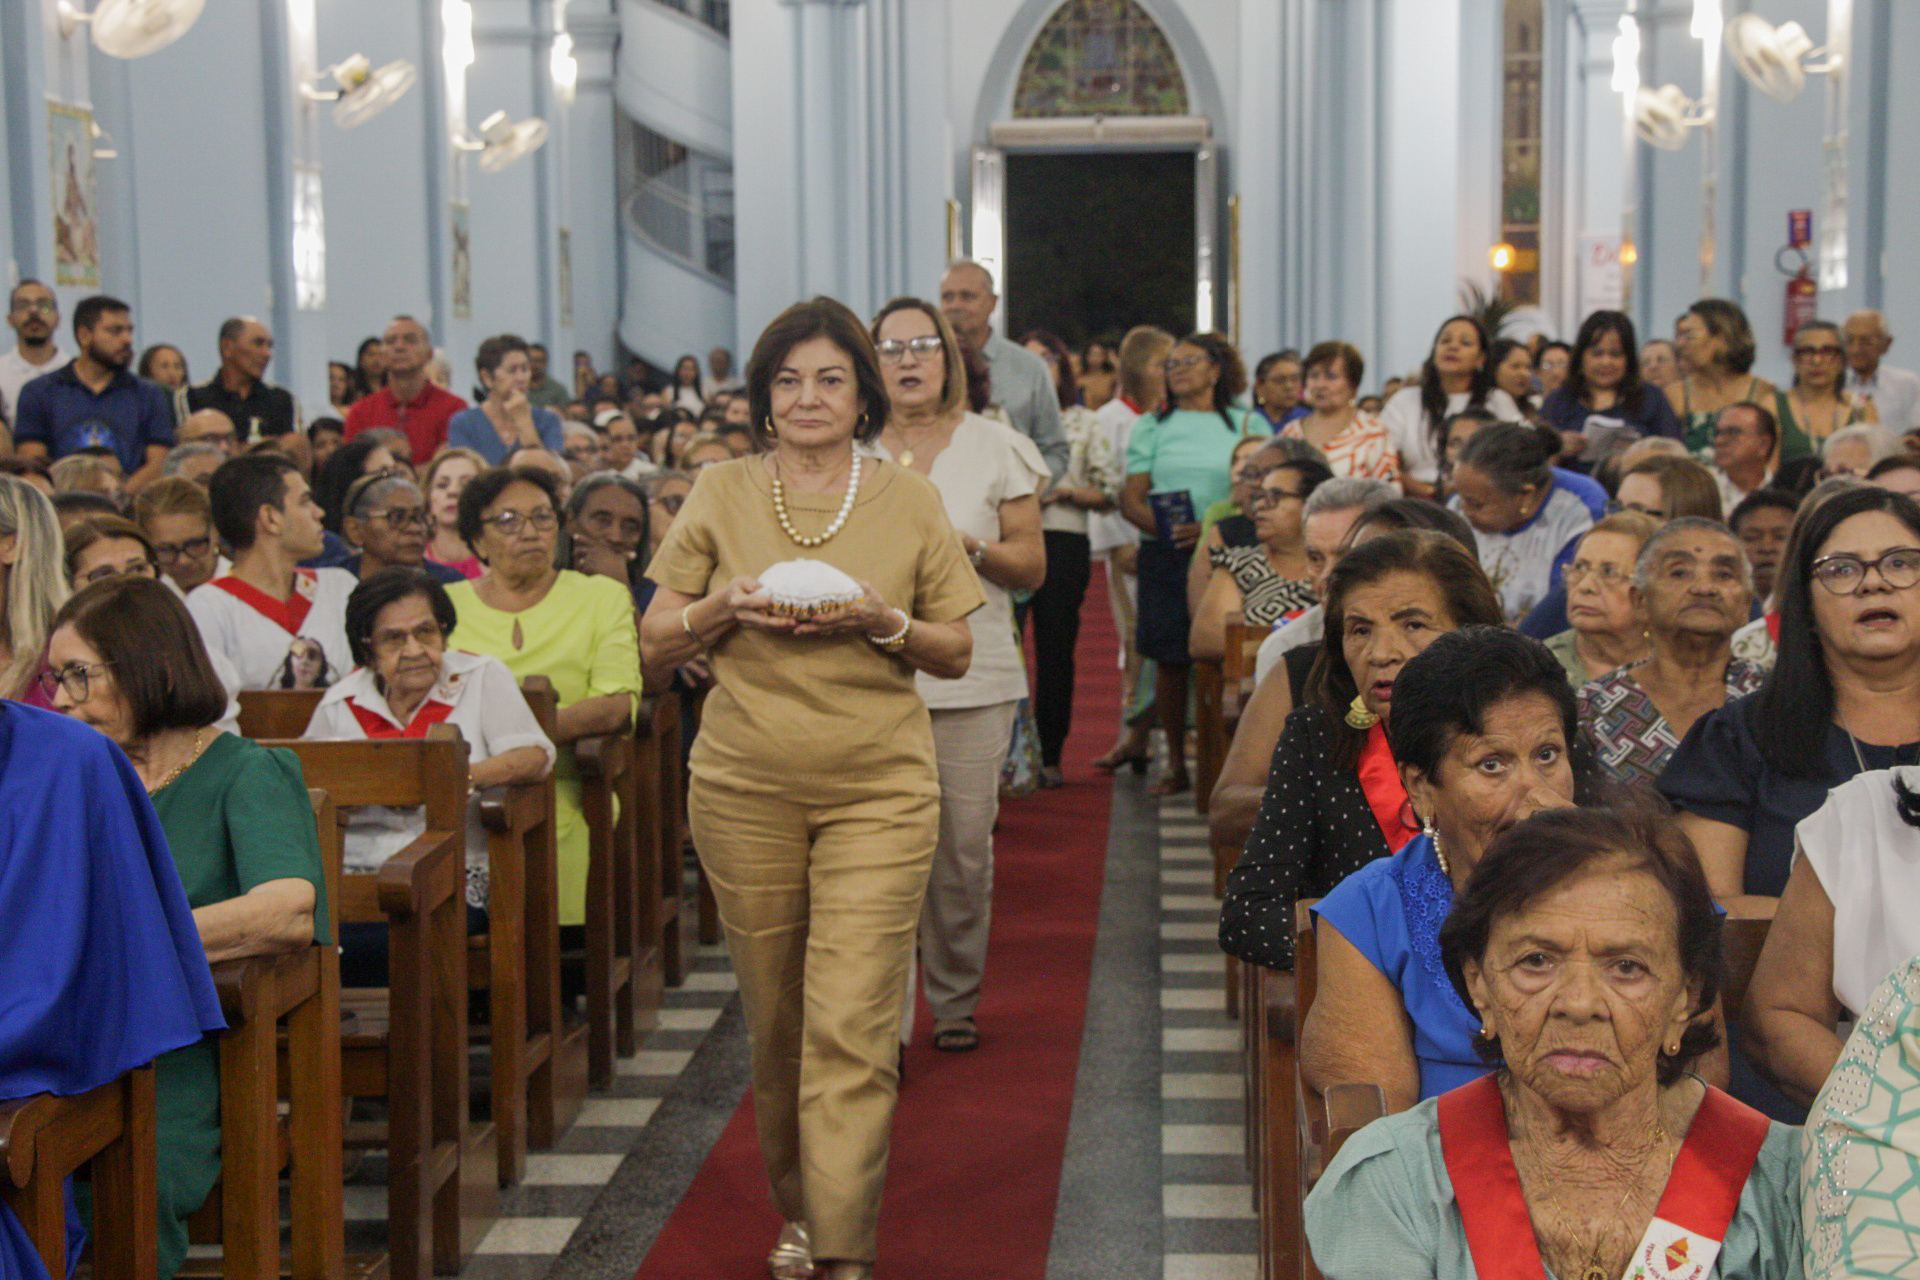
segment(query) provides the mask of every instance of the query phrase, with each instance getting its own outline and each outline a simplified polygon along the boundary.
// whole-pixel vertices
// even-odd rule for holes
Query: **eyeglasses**
[[[1597,576],[1600,586],[1608,588],[1614,588],[1627,584],[1631,577],[1630,572],[1612,564],[1597,565],[1584,561],[1576,560],[1563,566],[1561,572],[1562,580],[1570,590],[1590,576]]]
[[[1663,521],[1668,518],[1665,511],[1641,504],[1624,503],[1616,499],[1606,502],[1605,511],[1610,515],[1626,512],[1633,512]]]
[[[1760,434],[1759,432],[1737,427],[1717,427],[1713,432],[1712,437],[1714,441],[1731,441]]]
[[[686,499],[686,495],[668,495],[652,498],[652,505],[657,505],[670,514],[678,514]]]
[[[943,353],[943,342],[937,334],[919,336],[909,340],[887,339],[876,343],[876,350],[883,362],[898,363],[907,352],[912,352],[917,359],[926,360],[938,353]]]
[[[221,432],[201,433],[196,435],[189,440],[184,440],[179,443],[195,443],[210,444],[228,449],[237,443],[237,434],[232,431]]]
[[[438,622],[428,622],[419,625],[410,630],[391,628],[375,632],[368,639],[375,650],[389,652],[403,650],[411,643],[423,648],[432,648],[444,644],[445,633]]]
[[[505,511],[491,517],[484,518],[480,523],[493,526],[503,537],[515,537],[528,522],[538,532],[549,532],[557,527],[557,516],[549,506],[527,513],[513,511]]]
[[[1795,358],[1838,359],[1844,355],[1843,348],[1837,345],[1797,347],[1792,351]]]
[[[82,586],[91,585],[118,577],[125,576],[151,578],[158,577],[158,568],[152,560],[141,559],[121,565],[103,564],[78,577],[77,584]]]
[[[1242,482],[1256,485],[1277,468],[1272,466],[1257,466],[1250,464],[1244,464],[1236,474],[1236,478]]]
[[[358,518],[371,521],[381,521],[393,529],[403,529],[413,527],[424,528],[427,522],[427,516],[424,508],[401,508],[378,512],[371,512]]]
[[[211,536],[200,536],[178,544],[159,542],[153,544],[155,554],[161,566],[171,565],[184,555],[189,558],[197,559],[208,551],[212,544]]]
[[[1252,495],[1250,505],[1257,510],[1278,505],[1286,500],[1302,500],[1303,495],[1295,491],[1260,489]]]
[[[1164,372],[1169,374],[1196,367],[1209,363],[1208,358],[1200,355],[1195,355],[1186,357],[1170,358],[1165,360],[1162,367]]]
[[[108,662],[94,664],[71,664],[58,670],[46,670],[37,674],[37,683],[46,699],[51,702],[59,689],[63,687],[74,704],[84,703],[89,699],[91,688],[89,672],[106,670],[115,664]]]
[[[12,304],[12,311],[21,314],[36,312],[43,315],[51,316],[57,313],[57,303],[51,299],[38,300],[30,299],[21,299]]]
[[[1870,561],[1854,555],[1843,553],[1821,557],[1813,562],[1812,575],[1829,591],[1837,595],[1853,595],[1861,589],[1869,570],[1877,570],[1887,586],[1896,590],[1904,590],[1920,584],[1920,548],[1905,547],[1893,549]]]

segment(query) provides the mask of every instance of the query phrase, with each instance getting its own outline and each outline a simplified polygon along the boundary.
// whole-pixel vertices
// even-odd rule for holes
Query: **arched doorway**
[[[1051,329],[1074,345],[1142,323],[1156,323],[1180,332],[1214,324],[1218,183],[1209,121],[1192,113],[1189,75],[1166,32],[1138,0],[1067,0],[1054,6],[1020,54],[1012,90],[973,156],[972,254],[997,273],[1003,300],[999,323],[1011,337],[1035,327]]]

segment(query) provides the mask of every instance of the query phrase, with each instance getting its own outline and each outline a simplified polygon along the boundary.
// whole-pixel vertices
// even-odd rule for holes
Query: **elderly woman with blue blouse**
[[[1798,1280],[1801,1274],[1798,1129],[1776,1124],[1690,1073],[1692,1065],[1718,1038],[1702,1018],[1717,999],[1721,935],[1705,877],[1683,833],[1655,817],[1604,809],[1561,809],[1532,816],[1495,841],[1463,886],[1440,932],[1440,953],[1451,987],[1477,1023],[1475,1044],[1493,1073],[1367,1126],[1345,1144],[1305,1203],[1305,1223],[1313,1258],[1328,1280],[1550,1276],[1565,1280],[1607,1280],[1622,1276],[1737,1277],[1741,1280]]]

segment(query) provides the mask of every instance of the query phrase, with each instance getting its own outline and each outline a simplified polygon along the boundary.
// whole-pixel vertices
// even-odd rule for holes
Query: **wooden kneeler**
[[[150,1064],[124,1074],[84,1094],[63,1097],[41,1094],[0,1104],[0,1201],[17,1216],[51,1276],[67,1276],[65,1178],[87,1165],[92,1169],[95,1217],[91,1251],[95,1280],[154,1280],[157,1274],[157,1217],[156,1110],[154,1070]]]
[[[389,930],[389,988],[342,991],[342,1004],[356,1024],[342,1036],[342,1093],[347,1097],[386,1097],[389,1115],[384,1134],[388,1155],[390,1261],[393,1280],[423,1280],[435,1272],[456,1273],[497,1217],[498,1160],[494,1125],[471,1122],[469,1098],[465,844],[466,745],[451,726],[439,725],[423,740],[264,743],[296,751],[309,784],[325,789],[339,808],[367,805],[425,808],[427,830],[373,873],[341,873],[335,918],[342,923],[384,923]],[[374,1126],[349,1126],[349,1140],[378,1140]]]
[[[188,1258],[181,1276],[217,1275],[229,1280],[332,1280],[381,1270],[385,1258],[345,1258],[343,1224],[339,954],[332,944],[314,944],[286,955],[227,961],[211,969],[228,1027],[218,1038],[221,1103],[221,1178],[190,1226],[194,1241],[220,1243],[218,1259]],[[330,904],[337,901],[341,835],[336,809],[324,790],[310,790]],[[292,1258],[282,1265],[278,1180],[284,1167],[290,1180]],[[329,938],[338,931],[330,913],[325,922]],[[278,1106],[283,1098],[289,1104],[284,1123]]]

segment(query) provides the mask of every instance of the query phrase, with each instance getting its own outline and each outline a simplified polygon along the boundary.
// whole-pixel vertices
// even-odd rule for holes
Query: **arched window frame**
[[[1015,82],[1012,113],[1015,118],[1166,115],[1188,115],[1191,94],[1168,35],[1135,0],[1067,0],[1051,14],[1029,45]],[[1097,55],[1107,49],[1113,90],[1101,94],[1090,84],[1083,59],[1090,51]]]

